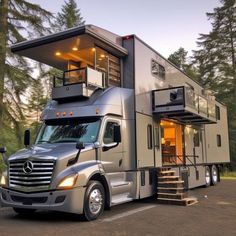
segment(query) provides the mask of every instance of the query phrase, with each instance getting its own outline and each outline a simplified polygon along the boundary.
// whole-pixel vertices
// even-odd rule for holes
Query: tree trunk
[[[232,61],[233,77],[233,86],[234,88],[233,87],[234,93],[234,101],[236,101],[236,65],[235,56],[234,39],[233,24],[234,23],[230,21],[229,23],[230,31],[230,39],[231,53]],[[236,119],[236,102],[234,102],[234,115]]]
[[[6,51],[8,27],[7,16],[8,18],[8,12],[9,0],[1,0],[0,3],[0,130],[2,129],[3,125],[3,110],[4,106],[3,102],[4,96],[4,83],[5,69]]]

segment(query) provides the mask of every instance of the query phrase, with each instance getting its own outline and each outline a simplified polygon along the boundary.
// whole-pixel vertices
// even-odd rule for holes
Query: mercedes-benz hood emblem
[[[34,167],[32,162],[30,161],[26,161],[23,165],[23,171],[25,174],[29,174],[33,171],[33,167]]]

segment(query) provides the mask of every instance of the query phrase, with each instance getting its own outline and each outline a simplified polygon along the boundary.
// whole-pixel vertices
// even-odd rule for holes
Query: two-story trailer
[[[87,25],[17,44],[11,47],[13,52],[53,67],[63,72],[63,77],[55,77],[52,92],[52,99],[45,108],[42,114],[43,124],[33,145],[29,147],[29,131],[25,133],[25,149],[19,151],[7,159],[4,148],[0,149],[8,168],[1,180],[1,193],[0,197],[2,205],[13,207],[17,213],[27,213],[39,209],[55,210],[83,214],[89,220],[95,219],[103,212],[104,208],[157,194],[159,202],[173,201],[179,203],[186,202],[184,190],[203,185],[215,185],[219,180],[219,169],[221,165],[230,161],[229,156],[227,116],[227,108],[215,99],[214,94],[203,88],[182,71],[137,37],[133,35],[122,37],[93,25]]]

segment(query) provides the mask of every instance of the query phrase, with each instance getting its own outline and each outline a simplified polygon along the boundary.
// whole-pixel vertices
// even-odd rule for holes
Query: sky
[[[199,35],[199,33],[208,33],[211,29],[211,24],[207,19],[206,12],[212,12],[214,8],[220,5],[219,0],[76,0],[78,7],[81,11],[82,16],[86,22],[86,24],[92,24],[104,28],[122,36],[132,34],[136,35],[165,57],[167,57],[180,47],[184,47],[189,53],[191,56],[191,51],[197,48],[196,42]],[[46,0],[30,0],[30,1],[38,4],[42,7],[54,13],[60,12],[64,0],[58,0],[54,1]]]

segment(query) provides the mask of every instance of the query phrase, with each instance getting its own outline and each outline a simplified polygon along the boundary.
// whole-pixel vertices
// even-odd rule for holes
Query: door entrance
[[[184,130],[182,125],[170,121],[162,120],[161,121],[162,137],[161,141],[162,147],[162,157],[163,165],[175,165],[182,164],[184,160],[183,159],[183,151],[184,145],[183,130]]]

